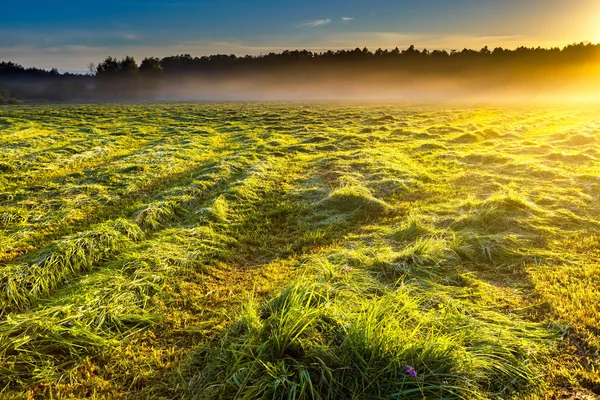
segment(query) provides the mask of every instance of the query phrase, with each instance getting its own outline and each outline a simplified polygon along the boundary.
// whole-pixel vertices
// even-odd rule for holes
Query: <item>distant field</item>
[[[153,399],[306,399],[537,398],[567,396],[592,397],[600,392],[600,110],[462,108],[407,105],[233,104],[79,105],[13,106],[0,109],[0,399],[148,398]]]

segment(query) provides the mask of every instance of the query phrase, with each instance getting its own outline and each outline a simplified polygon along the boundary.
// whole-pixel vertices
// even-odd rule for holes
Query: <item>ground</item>
[[[7,399],[218,398],[593,398],[600,393],[600,237],[598,233],[600,209],[600,111],[594,108],[486,107],[438,105],[231,103],[215,104],[20,105],[0,108],[0,395]]]

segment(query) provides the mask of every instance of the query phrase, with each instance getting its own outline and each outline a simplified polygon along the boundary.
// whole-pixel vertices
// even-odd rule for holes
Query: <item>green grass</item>
[[[233,103],[227,104],[69,105],[15,106],[0,116],[0,397],[10,399],[141,399],[271,399],[550,398],[562,396],[591,396],[600,392],[600,271],[598,239],[600,180],[597,110],[398,105]]]

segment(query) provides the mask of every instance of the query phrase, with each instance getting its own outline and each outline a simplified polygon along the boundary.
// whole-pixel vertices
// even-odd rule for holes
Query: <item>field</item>
[[[227,104],[43,105],[0,107],[0,399],[148,398],[153,399],[255,399],[592,398],[600,392],[600,111],[590,108],[570,109],[404,105],[233,103]]]

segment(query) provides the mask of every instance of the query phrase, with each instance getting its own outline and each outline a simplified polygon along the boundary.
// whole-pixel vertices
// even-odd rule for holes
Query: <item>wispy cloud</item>
[[[131,33],[121,33],[120,32],[119,37],[126,40],[137,40],[138,38],[139,37],[135,34]]]
[[[350,17],[342,17],[341,20],[345,22],[348,22],[353,20],[356,18]]]
[[[300,24],[299,26],[311,27],[315,27],[325,25],[331,23],[331,19],[319,19],[321,20],[316,20]]]

